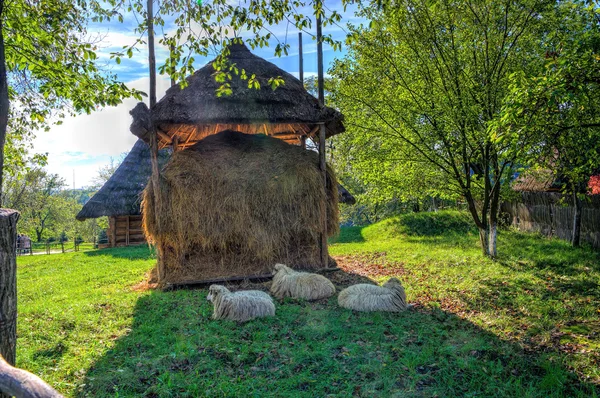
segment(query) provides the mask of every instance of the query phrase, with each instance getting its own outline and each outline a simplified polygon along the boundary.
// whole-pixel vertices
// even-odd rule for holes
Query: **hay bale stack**
[[[262,274],[269,273],[271,264],[281,262],[300,269],[320,269],[319,253],[320,217],[322,206],[326,206],[328,218],[328,235],[334,235],[339,231],[337,182],[331,169],[327,169],[328,181],[324,187],[316,153],[263,135],[249,135],[231,131],[225,131],[204,139],[185,151],[176,151],[161,173],[160,186],[160,208],[155,208],[153,183],[146,187],[142,204],[146,237],[159,249],[159,261],[164,261],[167,272],[166,281],[170,283]]]

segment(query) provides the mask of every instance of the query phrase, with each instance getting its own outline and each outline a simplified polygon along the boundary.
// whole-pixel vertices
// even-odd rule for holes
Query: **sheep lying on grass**
[[[321,275],[310,273],[295,271],[283,264],[276,264],[274,268],[275,272],[271,288],[271,293],[276,297],[280,299],[286,297],[309,300],[316,300],[332,296],[335,292],[335,288],[331,281]]]
[[[213,319],[226,319],[241,322],[245,322],[258,317],[275,316],[275,306],[271,297],[266,293],[261,291],[255,290],[231,292],[223,286],[217,285],[211,285],[207,299],[212,302],[214,306]]]
[[[403,287],[399,280],[395,278],[390,278],[383,286],[379,286],[368,284],[359,284],[348,287],[341,292],[338,297],[338,303],[341,307],[358,311],[370,312],[371,311],[379,311],[398,312],[406,310],[408,307],[406,300],[406,295]]]

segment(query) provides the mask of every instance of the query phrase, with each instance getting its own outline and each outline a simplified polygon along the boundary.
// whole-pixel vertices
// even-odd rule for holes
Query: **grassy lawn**
[[[362,228],[345,228],[330,249],[344,271],[328,274],[339,287],[370,278],[379,282],[394,274],[404,282],[409,300],[417,305],[413,310],[400,314],[361,314],[337,308],[336,298],[314,303],[287,301],[278,303],[276,317],[243,324],[211,321],[212,308],[206,300],[206,290],[146,291],[133,289],[155,262],[147,247],[19,257],[19,288],[18,365],[36,373],[68,396],[302,396],[311,397],[334,396],[597,396],[600,383],[600,255],[586,249],[572,249],[564,242],[503,230],[499,242],[500,259],[494,262],[482,257],[468,219],[460,213],[444,212],[433,214],[408,215]]]

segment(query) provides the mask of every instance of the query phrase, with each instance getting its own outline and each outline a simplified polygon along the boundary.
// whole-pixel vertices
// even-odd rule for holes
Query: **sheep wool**
[[[285,297],[289,297],[297,299],[303,299],[311,301],[329,297],[335,293],[335,288],[331,281],[323,276],[318,274],[295,271],[283,264],[275,264],[275,273],[271,287],[271,293],[276,297],[280,299]]]
[[[245,322],[260,317],[275,316],[275,306],[271,297],[266,293],[261,291],[255,290],[232,292],[223,286],[217,285],[211,285],[209,288],[209,294],[206,298],[213,303],[214,308],[213,319],[224,319],[241,322]]]
[[[408,308],[405,291],[400,281],[395,278],[391,278],[382,286],[367,284],[359,284],[348,287],[341,292],[338,297],[338,303],[341,307],[358,311],[369,312],[376,311],[399,312],[406,310]]]

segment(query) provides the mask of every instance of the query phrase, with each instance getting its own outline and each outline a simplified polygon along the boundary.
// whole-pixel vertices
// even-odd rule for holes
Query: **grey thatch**
[[[80,221],[90,218],[95,218],[105,216],[140,215],[141,194],[146,185],[151,174],[150,149],[143,141],[138,140],[116,171],[94,196],[86,203],[76,217]],[[160,150],[159,155],[159,164],[164,165],[168,159],[169,155],[167,150]]]
[[[556,176],[554,172],[548,169],[543,169],[537,170],[529,169],[520,174],[511,185],[512,189],[519,192],[556,192],[560,191],[563,181]]]
[[[186,79],[188,84],[183,90],[177,85],[167,90],[166,94],[152,110],[152,120],[158,128],[164,132],[179,130],[181,125],[196,126],[196,140],[202,138],[202,126],[224,124],[237,131],[248,132],[234,125],[252,125],[256,126],[277,124],[286,126],[292,124],[303,125],[299,132],[305,135],[310,131],[310,127],[320,123],[325,123],[328,137],[344,131],[342,114],[333,108],[320,106],[318,100],[304,89],[303,84],[295,77],[271,63],[251,53],[244,44],[230,44],[228,61],[241,71],[245,70],[248,76],[255,75],[260,84],[260,89],[248,88],[248,81],[235,76],[229,82],[233,94],[217,97],[217,90],[223,83],[215,81],[215,71],[212,61]],[[134,135],[147,140],[148,123],[150,119],[140,103],[132,113],[134,120],[130,129]],[[273,90],[268,83],[269,78],[282,77],[284,84]]]

